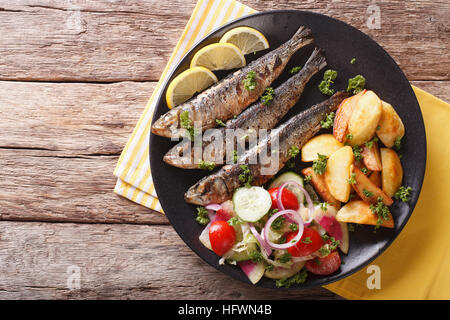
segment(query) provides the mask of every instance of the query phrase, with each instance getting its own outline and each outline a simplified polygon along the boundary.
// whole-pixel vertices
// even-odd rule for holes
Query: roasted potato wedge
[[[367,90],[363,90],[357,94],[342,101],[337,110],[335,117],[333,129],[333,135],[338,141],[342,143],[346,141],[346,137],[348,130],[348,125],[350,117],[357,102],[366,91]]]
[[[350,194],[351,187],[348,181],[350,174],[350,167],[353,163],[354,157],[351,146],[345,146],[338,150],[329,157],[326,170],[324,174],[324,179],[327,187],[332,196],[336,199],[342,202],[347,202]]]
[[[382,104],[380,99],[374,92],[369,90],[358,100],[351,115],[348,126],[348,131],[353,137],[346,142],[352,145],[360,145],[370,140],[375,134],[382,112]]]
[[[374,141],[370,143],[372,144],[370,148],[365,144],[362,145],[362,149],[361,153],[363,158],[363,162],[367,169],[371,171],[381,171],[382,167],[381,163],[381,159],[378,145],[376,141]]]
[[[315,173],[312,167],[307,167],[309,168],[306,168],[301,171],[304,176],[311,176],[311,184],[322,199],[323,201],[327,202],[331,205],[338,209],[339,209],[341,205],[339,201],[332,196],[328,189],[324,179],[324,175],[320,175]]]
[[[352,185],[353,188],[362,200],[368,203],[376,203],[379,197],[383,198],[383,203],[388,206],[392,205],[393,200],[388,196],[369,179],[360,169],[353,165],[350,166],[350,171],[354,176],[354,182]]]
[[[382,182],[382,189],[388,196],[393,197],[394,195],[401,185],[403,177],[403,171],[401,163],[399,158],[397,154],[394,150],[385,148],[381,148],[380,150],[382,166],[381,178]]]
[[[361,200],[358,200],[349,202],[340,209],[336,215],[336,219],[340,222],[352,223],[373,225],[377,225],[378,217],[370,208],[369,204]],[[390,228],[394,228],[394,223],[391,213],[388,220],[383,220],[381,226]]]
[[[382,101],[382,113],[378,124],[379,128],[375,131],[377,135],[381,141],[385,146],[390,148],[394,146],[395,140],[404,136],[405,130],[404,126],[401,119],[393,107],[389,103]]]
[[[343,147],[343,143],[336,140],[332,134],[323,134],[316,136],[311,139],[302,147],[301,152],[301,160],[304,162],[311,162],[318,159],[318,153],[324,155],[328,157],[332,154],[339,149]]]
[[[374,171],[369,175],[369,179],[378,187],[381,188],[382,184],[381,181],[381,172],[379,171]]]
[[[353,164],[361,170],[363,170],[363,168],[367,169],[362,160],[358,161],[356,161],[356,158]],[[367,175],[369,175],[371,171],[369,170],[368,169]]]

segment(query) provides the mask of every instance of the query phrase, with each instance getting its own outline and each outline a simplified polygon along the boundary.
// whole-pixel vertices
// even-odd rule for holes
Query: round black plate
[[[373,260],[389,246],[406,224],[417,201],[424,177],[426,158],[426,141],[424,125],[420,109],[413,91],[407,79],[395,62],[378,44],[362,32],[342,22],[324,15],[308,12],[290,10],[263,12],[231,22],[212,33],[199,43],[184,57],[166,83],[164,89],[172,78],[187,68],[194,53],[207,44],[217,41],[229,29],[240,26],[247,26],[255,28],[263,33],[269,41],[271,48],[275,48],[290,38],[302,24],[312,29],[315,40],[315,45],[325,49],[328,65],[324,70],[331,68],[338,71],[338,77],[334,87],[345,91],[349,78],[361,73],[366,79],[366,88],[373,90],[384,100],[392,104],[404,122],[406,134],[402,141],[401,155],[404,172],[403,184],[413,188],[411,200],[407,203],[395,203],[391,208],[395,223],[395,229],[380,228],[375,234],[373,226],[358,226],[350,234],[350,249],[348,255],[340,254],[344,262],[335,274],[328,276],[315,276],[310,274],[305,284],[293,288],[311,287],[327,284],[350,275]],[[207,173],[199,170],[185,170],[169,166],[162,161],[163,156],[176,142],[151,134],[150,139],[150,159],[154,184],[162,206],[172,226],[189,247],[210,265],[236,279],[250,283],[244,273],[236,266],[226,265],[220,266],[218,262],[219,258],[200,243],[198,237],[203,227],[195,221],[196,213],[195,207],[184,202],[183,196],[186,190]],[[323,71],[310,80],[299,102],[290,112],[285,119],[327,98],[319,92],[318,85],[323,75]],[[292,66],[303,65],[312,51],[313,44],[298,51],[291,60],[282,76],[275,81],[272,86],[277,86],[288,78],[287,72]],[[153,120],[157,119],[168,110],[165,100],[165,89],[157,99],[157,106]],[[274,281],[264,278],[256,285],[264,287],[275,288]],[[246,56],[248,62],[266,53],[266,52]],[[217,73],[219,79],[227,73]],[[349,63],[355,56],[356,64]]]

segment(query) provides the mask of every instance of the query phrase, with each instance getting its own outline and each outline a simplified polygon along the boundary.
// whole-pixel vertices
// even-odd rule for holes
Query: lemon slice
[[[210,70],[227,70],[236,68],[240,68],[246,65],[246,61],[244,56],[240,49],[234,45],[229,43],[216,43],[205,46],[197,52],[192,59],[191,64],[191,68],[197,66],[202,66],[207,68]]]
[[[220,43],[230,43],[235,45],[241,50],[244,55],[247,54],[252,53],[263,50],[269,48],[269,44],[268,41],[262,33],[255,29],[247,27],[239,27],[232,29],[225,33],[220,40]]]
[[[218,80],[214,73],[206,68],[202,67],[195,67],[186,70],[173,79],[168,87],[166,94],[166,100],[169,110],[176,106],[186,101],[192,97],[196,92],[200,92],[207,88],[218,81]]]

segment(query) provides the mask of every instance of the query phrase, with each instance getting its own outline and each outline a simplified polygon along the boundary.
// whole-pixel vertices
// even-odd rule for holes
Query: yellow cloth
[[[438,201],[447,197],[444,193],[448,189],[442,186],[449,185],[450,170],[448,166],[449,158],[449,131],[446,125],[450,115],[449,105],[418,88],[413,87],[421,107],[427,132],[428,149],[427,170],[425,181],[418,204],[409,222],[398,238],[385,253],[373,262],[381,268],[381,290],[369,290],[366,286],[367,273],[365,268],[359,272],[345,279],[325,287],[348,299],[450,299],[450,276],[445,272],[450,268],[449,233],[447,229],[450,224],[449,205],[447,201]],[[149,165],[148,154],[149,129],[155,105],[155,100],[159,93],[163,82],[172,69],[193,45],[211,31],[230,21],[257,11],[233,0],[199,0],[187,25],[139,121],[121,155],[114,173],[118,178],[114,192],[144,206],[163,213],[154,188]]]

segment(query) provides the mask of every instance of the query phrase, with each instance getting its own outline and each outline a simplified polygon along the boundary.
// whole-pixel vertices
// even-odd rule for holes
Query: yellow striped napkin
[[[428,147],[427,172],[419,201],[413,215],[405,228],[390,248],[371,264],[378,266],[381,273],[381,289],[368,288],[367,283],[370,276],[365,268],[351,276],[327,286],[326,288],[348,299],[450,299],[450,233],[448,229],[450,222],[450,202],[446,201],[450,175],[450,167],[445,165],[450,162],[450,132],[447,128],[450,117],[450,105],[417,88],[413,87],[424,117]],[[149,131],[155,104],[155,99],[159,93],[163,82],[172,69],[192,46],[212,30],[234,19],[256,12],[252,9],[233,0],[199,0],[189,21],[138,123],[121,155],[114,173],[118,178],[114,191],[118,194],[147,207],[163,213],[155,191],[151,175],[148,158]]]
[[[162,89],[161,86],[164,82],[167,76],[191,47],[211,31],[234,19],[256,12],[256,11],[234,0],[199,0],[196,5],[192,15],[165,68],[157,85],[146,106],[146,107],[120,157],[114,173],[118,178],[114,192],[144,206],[163,213],[163,211],[156,195],[149,165],[148,146],[149,140],[150,126],[156,102],[156,98]]]

